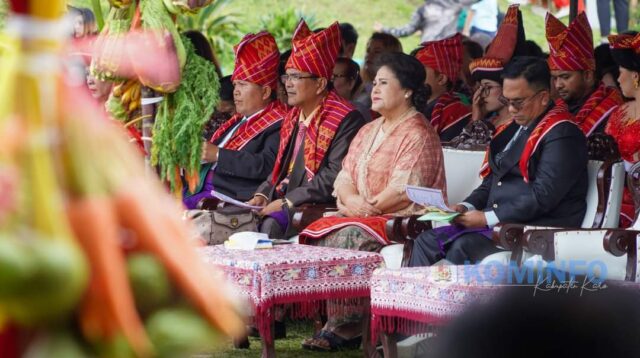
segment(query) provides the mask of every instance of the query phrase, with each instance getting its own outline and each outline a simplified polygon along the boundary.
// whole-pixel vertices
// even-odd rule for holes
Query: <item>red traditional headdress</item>
[[[232,80],[242,80],[254,83],[263,86],[268,86],[275,90],[277,86],[278,69],[279,59],[279,51],[274,37],[269,32],[261,32],[257,34],[247,34],[234,49],[235,55],[235,68],[232,76]]]
[[[591,28],[588,21],[586,13],[581,12],[568,27],[550,13],[547,13],[546,22],[546,37],[549,43],[550,53],[548,60],[550,70],[580,71],[581,70],[595,70],[595,60],[593,46],[593,37]]]
[[[427,42],[423,43],[415,56],[422,64],[435,70],[447,76],[450,81],[454,83],[457,79],[462,66],[463,56],[463,47],[461,39],[461,35],[458,33],[450,37],[442,40]]]
[[[338,22],[334,22],[331,26],[319,32],[314,33],[310,30],[302,18],[295,31],[292,41],[292,52],[285,68],[294,68],[301,71],[310,73],[321,77],[330,78],[332,74],[333,70],[341,44],[341,36]]]

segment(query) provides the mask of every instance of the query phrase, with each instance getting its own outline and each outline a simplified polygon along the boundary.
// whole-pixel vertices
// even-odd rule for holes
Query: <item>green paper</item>
[[[456,217],[461,214],[457,212],[448,212],[432,211],[434,212],[429,212],[422,216],[417,219],[420,221],[429,221],[446,222],[450,222]]]

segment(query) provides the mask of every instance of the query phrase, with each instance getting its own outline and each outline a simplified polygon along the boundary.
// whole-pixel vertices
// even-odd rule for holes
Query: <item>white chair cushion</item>
[[[400,244],[393,244],[383,247],[380,253],[383,257],[385,264],[387,268],[397,269],[401,267],[403,256],[404,245]]]
[[[479,172],[485,155],[483,151],[475,151],[461,150],[449,148],[444,148],[443,151],[448,203],[454,205],[461,202],[477,187],[481,184],[482,180],[479,175]]]
[[[554,236],[554,246],[556,267],[564,267],[568,270],[571,261],[575,264],[578,260],[586,262],[585,270],[590,264],[596,275],[601,276],[600,265],[594,263],[599,261],[606,266],[606,272],[602,278],[616,280],[624,280],[626,273],[626,264],[627,260],[626,255],[619,257],[614,256],[606,252],[603,247],[603,240],[606,230],[599,230],[595,231],[569,231],[556,233]]]

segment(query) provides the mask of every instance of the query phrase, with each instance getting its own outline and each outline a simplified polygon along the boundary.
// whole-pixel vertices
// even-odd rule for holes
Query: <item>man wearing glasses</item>
[[[428,231],[420,235],[415,242],[410,265],[415,266],[432,265],[443,258],[455,264],[474,263],[499,250],[491,241],[491,227],[499,223],[514,223],[545,226],[579,227],[586,211],[587,175],[587,154],[585,137],[564,105],[554,103],[550,98],[550,72],[545,60],[528,56],[515,58],[504,68],[502,101],[506,104],[514,122],[492,139],[488,152],[488,161],[482,169],[483,183],[462,202],[454,207],[461,214],[453,220],[456,225]]]
[[[296,30],[292,41],[293,47],[291,56],[286,64],[286,72],[281,79],[285,85],[288,96],[288,104],[293,107],[284,119],[280,135],[281,139],[272,176],[258,188],[249,204],[264,206],[260,213],[263,218],[260,231],[268,234],[272,238],[283,238],[295,235],[295,231],[289,224],[294,207],[307,203],[333,203],[333,185],[351,141],[364,122],[362,116],[348,101],[337,95],[331,87],[330,80],[341,42],[339,26],[337,22],[325,29],[313,34],[302,19]]]
[[[615,108],[623,102],[620,92],[615,88],[606,86],[595,77],[595,61],[592,31],[585,12],[578,15],[568,27],[550,14],[547,14],[546,25],[546,36],[549,43],[550,51],[548,62],[551,72],[553,85],[561,98],[557,101],[564,101],[568,106],[570,112],[575,116],[574,120],[587,136],[599,132],[603,132],[608,118]]]

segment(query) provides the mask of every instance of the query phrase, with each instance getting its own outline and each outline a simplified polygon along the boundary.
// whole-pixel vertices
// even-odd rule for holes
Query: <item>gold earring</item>
[[[640,78],[636,77],[634,80],[634,88],[637,89],[640,87]]]
[[[407,99],[410,97],[408,93],[405,93],[405,96],[403,96]]]

